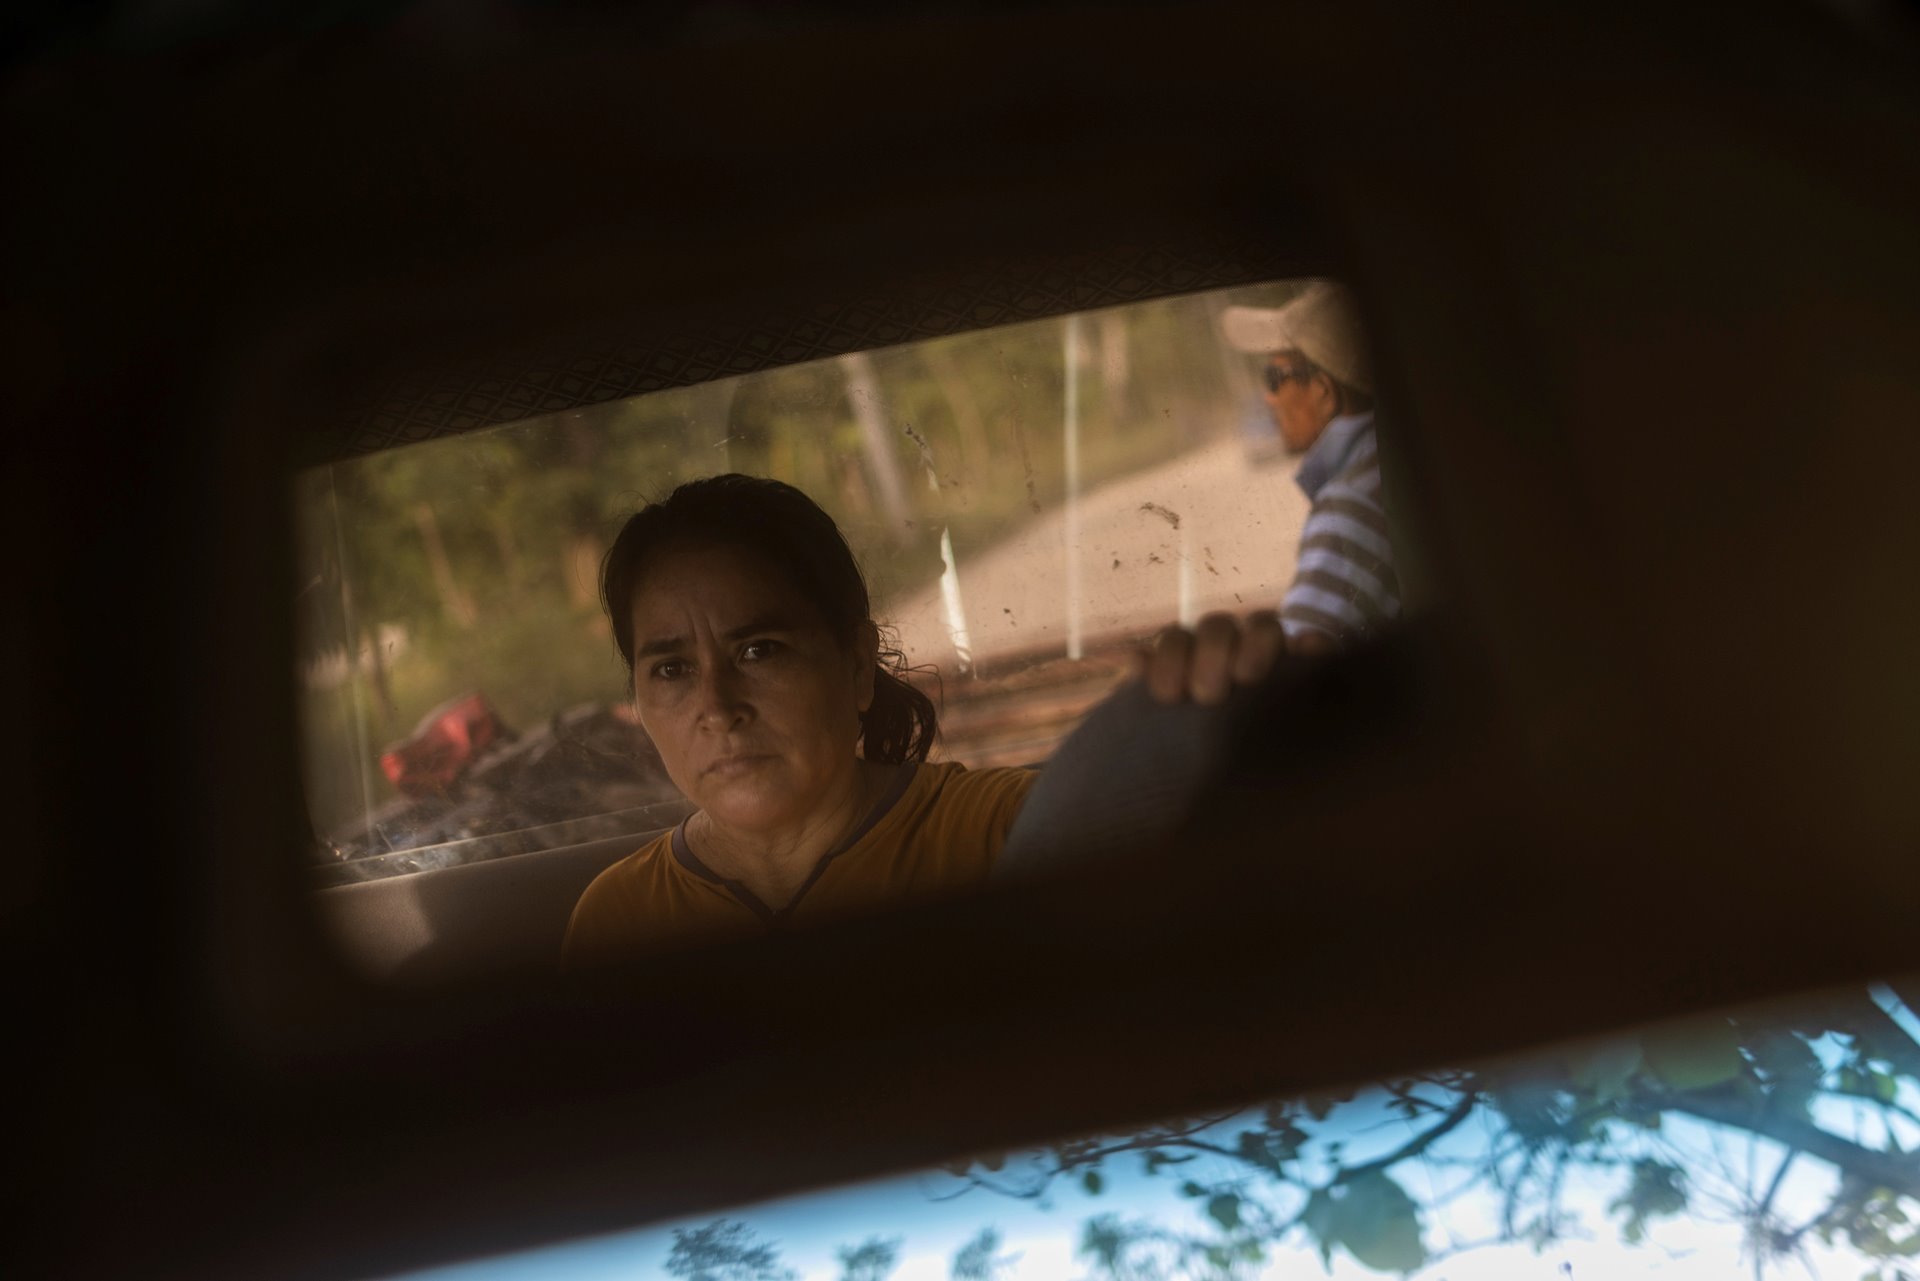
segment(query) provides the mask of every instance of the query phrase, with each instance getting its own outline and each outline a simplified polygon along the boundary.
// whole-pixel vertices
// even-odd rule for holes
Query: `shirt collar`
[[[1345,468],[1359,448],[1371,434],[1374,414],[1370,411],[1336,417],[1329,422],[1304,457],[1296,472],[1295,481],[1310,500],[1315,499],[1322,488]]]

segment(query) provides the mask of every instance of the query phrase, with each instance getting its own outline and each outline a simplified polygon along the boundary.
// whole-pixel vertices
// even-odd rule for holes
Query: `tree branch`
[[[1196,1137],[1199,1133],[1229,1118],[1196,1123],[1191,1129],[1136,1136],[1100,1147],[1093,1148],[1071,1158],[1059,1160],[1051,1174],[1064,1174],[1081,1167],[1098,1163],[1110,1157],[1165,1148],[1188,1149],[1245,1162],[1245,1157],[1239,1151]]]
[[[1437,1141],[1463,1124],[1473,1112],[1479,1101],[1479,1095],[1465,1092],[1440,1121],[1399,1148],[1377,1159],[1343,1169],[1328,1186],[1345,1182],[1371,1172],[1384,1170],[1400,1162],[1423,1153]]]
[[[1896,997],[1913,1015],[1920,1016],[1920,974],[1909,974],[1898,979],[1886,980],[1882,985]]]
[[[1569,1148],[1563,1146],[1556,1158],[1552,1175],[1548,1184],[1546,1200],[1542,1212],[1549,1238],[1557,1240],[1560,1217],[1559,1208],[1566,1170],[1571,1160]]]
[[[1189,1149],[1247,1163],[1245,1153],[1196,1137],[1207,1130],[1231,1120],[1237,1111],[1216,1116],[1197,1118],[1182,1125],[1138,1134],[1070,1154],[1052,1148],[1053,1163],[1034,1172],[1032,1176],[1017,1185],[969,1170],[960,1175],[966,1183],[952,1192],[930,1195],[930,1201],[949,1201],[978,1188],[1014,1199],[1034,1200],[1044,1195],[1055,1178],[1099,1163],[1111,1157],[1160,1149]],[[1045,1151],[1033,1153],[1036,1158],[1045,1155]]]
[[[1780,1188],[1789,1169],[1799,1154],[1798,1149],[1790,1147],[1783,1158],[1755,1212],[1756,1221],[1764,1221],[1770,1212],[1772,1204]]]
[[[1920,1079],[1920,1045],[1904,1028],[1869,997],[1864,997],[1852,1011],[1859,1020],[1862,1030],[1869,1030],[1885,1053],[1884,1057],[1900,1072]]]
[[[1751,1244],[1754,1281],[1764,1281],[1765,1268],[1771,1257],[1780,1252],[1776,1234],[1768,1227],[1772,1206],[1788,1172],[1799,1155],[1798,1149],[1789,1148],[1772,1177],[1761,1200],[1751,1213],[1749,1231]]]
[[[1920,1126],[1920,1113],[1895,1101],[1890,1101],[1862,1091],[1839,1089],[1827,1089],[1819,1092],[1827,1095],[1867,1104],[1900,1116]]]
[[[1841,1187],[1821,1213],[1800,1226],[1785,1233],[1783,1238],[1798,1250],[1803,1240],[1808,1234],[1841,1221],[1844,1210],[1848,1208],[1846,1184]]]
[[[1311,1204],[1311,1193],[1323,1192],[1369,1173],[1380,1171],[1409,1158],[1420,1155],[1446,1134],[1459,1127],[1472,1113],[1478,1102],[1478,1095],[1466,1092],[1436,1125],[1416,1136],[1394,1151],[1372,1161],[1341,1169],[1328,1183],[1318,1189],[1308,1187],[1309,1197],[1294,1216],[1271,1229],[1268,1235],[1275,1240],[1305,1223],[1306,1206]]]
[[[1883,1008],[1871,992],[1863,989],[1832,995],[1807,1007],[1796,1019],[1792,1010],[1782,1011],[1787,1017],[1786,1026],[1793,1026],[1804,1035],[1810,1035],[1805,1023],[1816,1019],[1823,1029],[1854,1038],[1857,1044],[1862,1039],[1873,1041],[1877,1052],[1866,1056],[1891,1062],[1896,1072],[1920,1079],[1920,1042]],[[1905,1004],[1905,997],[1888,984],[1881,983]]]
[[[1516,1235],[1514,1223],[1519,1199],[1526,1182],[1531,1177],[1540,1152],[1540,1144],[1530,1141],[1524,1150],[1524,1159],[1520,1168],[1506,1188],[1501,1211],[1501,1232],[1503,1237],[1509,1240],[1515,1239]]]
[[[1035,1200],[1044,1194],[1050,1175],[1044,1175],[1037,1185],[1025,1189],[1001,1183],[988,1177],[968,1172],[963,1185],[951,1192],[926,1194],[929,1201],[937,1203],[952,1200],[976,1189],[981,1189],[1014,1199]]]
[[[1920,1201],[1920,1164],[1910,1156],[1873,1149],[1851,1142],[1802,1119],[1780,1114],[1732,1095],[1703,1090],[1665,1094],[1644,1089],[1643,1093],[1650,1105],[1684,1113],[1718,1124],[1748,1130],[1820,1159],[1864,1182]]]

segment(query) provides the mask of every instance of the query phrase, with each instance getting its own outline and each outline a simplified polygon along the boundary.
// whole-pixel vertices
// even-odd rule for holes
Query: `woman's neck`
[[[790,905],[822,859],[839,848],[869,814],[903,766],[872,763],[860,759],[846,786],[799,822],[781,830],[744,832],[726,828],[703,810],[689,818],[685,835],[697,858],[718,876],[738,882],[770,909],[778,911]]]

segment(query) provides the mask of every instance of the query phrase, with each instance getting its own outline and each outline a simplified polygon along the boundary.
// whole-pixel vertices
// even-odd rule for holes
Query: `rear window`
[[[688,479],[730,471],[777,477],[806,491],[840,523],[867,574],[876,610],[942,715],[936,756],[976,766],[1037,764],[1122,677],[1130,649],[1164,625],[1212,611],[1275,608],[1293,576],[1308,503],[1263,396],[1262,363],[1224,343],[1220,318],[1230,305],[1277,306],[1300,294],[1302,282],[1274,282],[942,338],[607,403],[330,464],[300,475],[299,692],[314,875],[321,885],[375,879],[664,828],[688,811],[636,719],[596,588],[601,559],[625,517]]]

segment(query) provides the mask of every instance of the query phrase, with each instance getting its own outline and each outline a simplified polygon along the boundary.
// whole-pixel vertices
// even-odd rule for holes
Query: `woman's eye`
[[[764,639],[750,642],[741,649],[741,659],[749,661],[762,660],[772,656],[779,649],[779,642]]]
[[[668,680],[679,680],[686,674],[687,665],[683,660],[670,659],[655,664],[651,670],[651,674],[655,679]]]

